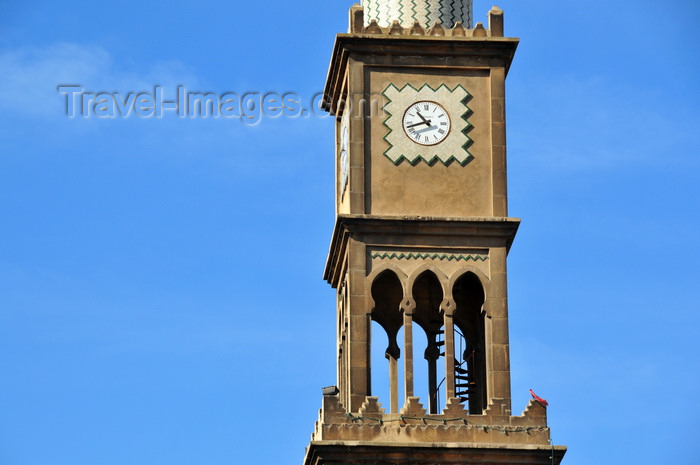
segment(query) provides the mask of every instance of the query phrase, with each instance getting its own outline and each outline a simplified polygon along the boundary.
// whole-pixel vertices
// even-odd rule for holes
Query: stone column
[[[398,404],[398,361],[393,356],[389,356],[389,363],[390,385],[390,413],[398,413],[400,407]]]
[[[349,404],[347,407],[349,412],[357,412],[370,392],[370,335],[371,323],[370,314],[371,299],[366,281],[366,247],[364,243],[351,239],[348,246],[349,292],[349,325],[348,336],[350,392]]]
[[[450,298],[441,306],[444,313],[445,366],[446,384],[446,401],[455,396],[455,357],[454,328],[453,312],[456,306]]]
[[[511,401],[510,380],[509,345],[507,297],[506,248],[491,248],[490,257],[492,269],[488,300],[486,309],[488,317],[485,321],[487,354],[488,390],[488,400],[496,398],[504,399],[509,410]]]
[[[404,320],[403,319],[404,329],[404,389],[405,399],[407,399],[414,396],[414,381],[413,358],[412,313],[413,309],[415,309],[415,301],[410,297],[405,297],[402,308]]]
[[[497,217],[508,217],[506,144],[505,98],[505,85],[506,73],[505,68],[491,68],[491,106],[492,120],[491,124],[493,169],[492,173],[493,191],[493,215]]]

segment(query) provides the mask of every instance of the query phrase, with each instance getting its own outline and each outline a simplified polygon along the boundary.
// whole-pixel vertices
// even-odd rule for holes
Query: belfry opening
[[[372,295],[374,302],[374,307],[371,312],[371,319],[379,325],[384,332],[385,338],[375,337],[380,335],[373,332],[368,342],[373,345],[386,344],[386,349],[382,346],[376,347],[375,351],[379,348],[383,349],[385,357],[388,361],[388,373],[383,374],[389,380],[390,402],[390,409],[393,413],[398,411],[399,393],[399,360],[401,353],[398,338],[399,333],[403,325],[403,316],[400,308],[403,297],[403,288],[398,278],[394,272],[387,270],[378,275],[372,284]],[[370,375],[374,385],[378,384],[375,380],[382,375],[380,367],[370,367]]]
[[[455,368],[455,396],[467,404],[469,412],[473,414],[481,414],[486,407],[487,392],[485,383],[486,377],[484,313],[483,305],[485,300],[483,288],[477,276],[471,272],[467,272],[456,281],[453,290],[453,298],[456,305],[456,309],[453,315],[455,340],[454,364]]]
[[[381,385],[383,381],[388,380],[389,392],[389,412],[398,413],[400,399],[422,392],[430,414],[438,414],[444,408],[448,393],[465,403],[470,413],[479,414],[486,408],[486,376],[484,310],[484,289],[479,279],[472,271],[462,274],[451,289],[451,295],[446,300],[442,284],[433,271],[424,271],[411,283],[402,283],[393,271],[385,270],[373,280],[371,293],[374,303],[371,313],[371,320],[375,323],[369,341],[371,353],[379,353],[380,349],[388,363],[380,366],[370,366],[371,386]],[[411,350],[415,353],[404,365],[404,377],[399,376],[401,354]],[[410,315],[401,304],[407,297],[415,302],[415,310]],[[448,347],[445,332],[447,326],[452,326],[452,342]],[[426,384],[423,386],[412,386],[415,379]],[[412,325],[411,331],[402,331],[405,325]],[[449,312],[450,302],[454,302],[454,312]],[[404,297],[404,289],[408,289],[408,295]],[[416,349],[421,357],[415,357]]]

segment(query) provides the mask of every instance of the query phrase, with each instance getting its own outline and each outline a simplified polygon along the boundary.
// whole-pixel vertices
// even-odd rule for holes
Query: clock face
[[[436,89],[425,84],[415,86],[409,83],[390,83],[381,94],[387,99],[383,109],[387,118],[380,123],[384,126],[380,130],[388,146],[383,155],[395,165],[400,165],[404,160],[414,166],[421,161],[433,167],[437,159],[446,166],[456,163],[464,167],[474,158],[468,149],[472,141],[467,134],[472,126],[467,119],[472,113],[466,104],[470,95],[466,89],[458,84],[452,88],[445,84],[440,84]]]
[[[406,134],[410,139],[419,144],[429,146],[438,144],[445,140],[450,133],[451,123],[448,113],[440,104],[430,101],[419,101],[409,106],[404,115],[403,120],[403,127]]]

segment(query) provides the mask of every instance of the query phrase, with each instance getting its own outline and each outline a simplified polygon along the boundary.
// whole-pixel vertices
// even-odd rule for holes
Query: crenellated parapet
[[[547,425],[547,417],[546,408],[533,399],[520,416],[511,416],[504,399],[493,399],[486,410],[480,415],[470,415],[457,398],[450,399],[442,414],[428,414],[417,397],[409,397],[404,406],[398,414],[386,413],[376,397],[367,397],[360,411],[354,414],[347,411],[341,403],[338,396],[324,396],[323,404],[315,430],[312,436],[312,442],[331,441],[388,442],[396,444],[435,443],[470,444],[471,443],[550,446],[550,431]]]

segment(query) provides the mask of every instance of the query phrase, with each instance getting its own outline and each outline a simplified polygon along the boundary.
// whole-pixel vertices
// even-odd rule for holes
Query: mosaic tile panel
[[[411,27],[417,20],[424,28],[429,28],[437,21],[447,28],[451,28],[458,22],[462,22],[466,28],[472,28],[472,18],[473,0],[362,0],[362,5],[365,11],[365,25],[369,25],[371,20],[376,19],[380,26],[388,27],[397,19],[403,27]]]

